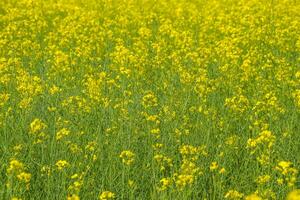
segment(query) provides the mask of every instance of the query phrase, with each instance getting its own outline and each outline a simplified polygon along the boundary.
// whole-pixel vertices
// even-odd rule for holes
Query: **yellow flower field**
[[[293,0],[0,0],[0,200],[13,200],[199,200],[300,200],[300,0]]]

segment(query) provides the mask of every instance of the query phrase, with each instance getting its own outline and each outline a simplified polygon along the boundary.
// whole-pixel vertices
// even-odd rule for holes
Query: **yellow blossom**
[[[107,191],[103,191],[99,196],[99,200],[106,200],[115,199],[115,194],[113,192]]]
[[[60,160],[55,163],[57,164],[55,164],[58,170],[62,170],[70,165],[66,160]]]
[[[300,190],[298,189],[291,191],[288,195],[286,200],[299,200],[300,198]]]
[[[122,160],[122,162],[126,165],[131,165],[134,161],[135,155],[132,151],[128,150],[125,150],[121,152],[119,156]]]

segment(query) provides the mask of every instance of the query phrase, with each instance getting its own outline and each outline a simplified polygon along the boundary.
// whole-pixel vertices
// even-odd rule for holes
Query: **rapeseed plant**
[[[171,199],[178,200],[197,199],[294,200],[299,199],[300,93],[300,4],[298,0],[269,1],[265,0],[159,0],[88,0],[5,0],[0,2],[0,183],[0,199],[66,199],[71,200],[88,199]]]

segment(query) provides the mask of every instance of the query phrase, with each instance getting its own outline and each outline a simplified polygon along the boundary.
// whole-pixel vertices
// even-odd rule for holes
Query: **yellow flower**
[[[41,169],[41,175],[44,176],[45,175],[50,176],[51,174],[51,168],[48,166],[43,166]]]
[[[128,186],[132,188],[133,186],[134,188],[136,184],[135,183],[133,180],[128,180]]]
[[[263,199],[256,194],[252,194],[250,195],[245,197],[245,200],[261,200]]]
[[[224,174],[226,171],[224,167],[220,169],[219,172],[220,174]]]
[[[79,177],[79,175],[77,174],[73,174],[71,177],[71,179],[75,179]]]
[[[159,137],[160,139],[160,129],[158,128],[154,129],[153,129],[149,132],[158,139]]]
[[[61,91],[61,89],[55,85],[54,85],[49,89],[49,93],[52,95],[53,95]]]
[[[243,199],[241,198],[245,195],[244,194],[239,192],[235,190],[230,190],[225,194],[225,198],[228,199],[236,200],[237,199]]]
[[[62,170],[70,165],[69,164],[66,160],[60,160],[55,163],[57,164],[55,164],[58,170]]]
[[[291,166],[291,162],[287,161],[280,161],[278,164],[278,166],[282,168],[282,169],[286,169],[290,167]]]
[[[159,190],[163,191],[167,189],[171,184],[172,183],[172,179],[170,178],[163,178],[160,180],[161,186],[159,189]]]
[[[121,158],[123,163],[127,165],[131,165],[134,161],[135,154],[131,151],[129,150],[125,150],[123,151],[122,151],[119,157]]]
[[[154,107],[158,105],[157,102],[158,102],[156,97],[153,92],[149,92],[143,97],[142,101],[142,105],[146,108],[150,107]]]
[[[179,176],[178,174],[177,180],[175,182],[177,187],[181,189],[182,189],[188,185],[190,185],[194,182],[194,178],[195,179],[193,175],[187,174],[180,174]]]
[[[284,183],[284,179],[282,178],[278,178],[277,181],[278,184],[281,185]]]
[[[47,108],[49,112],[53,112],[57,110],[57,108],[53,106],[48,106]]]
[[[286,200],[300,200],[300,189],[296,189],[296,190],[291,191],[288,195]]]
[[[64,137],[69,135],[70,133],[70,131],[68,129],[64,128],[63,128],[57,132],[56,135],[56,140],[60,140]]]
[[[277,183],[279,184],[283,184],[285,181],[289,187],[290,187],[294,186],[298,172],[298,170],[292,166],[292,163],[288,161],[282,161],[278,163],[278,165],[274,168],[279,172],[280,172],[282,177],[280,178],[278,178]]]
[[[47,127],[45,123],[44,123],[39,119],[36,118],[30,125],[30,133],[34,133],[33,134],[37,133],[41,131]]]
[[[0,107],[4,105],[9,99],[10,95],[6,93],[0,93]]]
[[[217,169],[218,167],[218,166],[217,162],[212,162],[210,166],[210,170],[213,171]]]
[[[154,129],[153,128],[150,132],[151,134],[156,135],[160,134],[160,129],[158,128]]]
[[[262,175],[264,176],[259,176],[256,180],[257,183],[260,184],[266,184],[264,183],[270,182],[268,181],[272,178],[271,177],[270,175]]]
[[[24,183],[29,183],[31,178],[31,174],[30,173],[22,172],[18,175],[17,174],[17,178],[21,181],[26,182]]]
[[[23,200],[20,198],[16,197],[12,197],[11,200]]]
[[[72,194],[74,195],[69,195],[67,198],[67,200],[80,200],[80,197],[78,195]]]
[[[24,169],[24,164],[21,162],[15,159],[12,159],[10,162],[9,166],[7,170],[7,173],[10,174],[14,172],[18,173]]]
[[[99,196],[99,200],[104,200],[115,199],[115,194],[109,191],[106,191],[102,192]]]
[[[155,156],[154,154],[154,159],[160,166],[160,170],[163,171],[167,168],[168,168],[173,166],[172,159],[168,157],[161,154],[156,154]]]

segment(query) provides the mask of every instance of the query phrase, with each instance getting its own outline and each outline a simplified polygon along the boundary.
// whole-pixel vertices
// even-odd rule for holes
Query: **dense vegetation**
[[[294,0],[116,0],[0,0],[0,199],[22,200],[29,199],[106,200],[110,199],[171,200],[198,199],[203,200],[235,199],[258,200],[285,199],[290,192],[288,200],[299,200],[300,136],[300,1]]]

